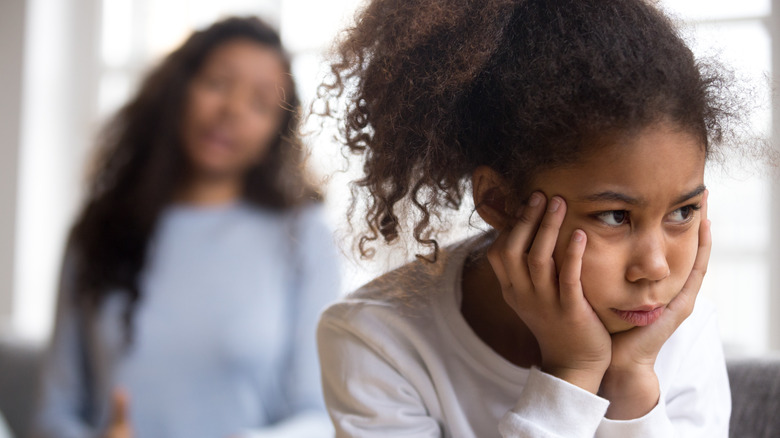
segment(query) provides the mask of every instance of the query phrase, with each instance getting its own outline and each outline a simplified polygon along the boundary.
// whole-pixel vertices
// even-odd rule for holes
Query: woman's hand
[[[122,389],[116,389],[112,395],[112,401],[111,420],[103,438],[133,438],[133,433],[129,417],[129,402],[127,394]]]
[[[577,229],[571,237],[559,274],[557,274],[553,254],[566,211],[566,204],[561,197],[553,197],[548,203],[542,193],[533,193],[513,229],[502,231],[488,252],[488,258],[501,286],[504,299],[533,333],[540,347],[544,371],[594,393],[598,391],[603,375],[610,363],[612,351],[610,335],[584,296],[580,279],[582,260],[587,238],[583,231]]]
[[[607,416],[614,419],[628,419],[641,417],[650,411],[657,403],[660,395],[657,378],[654,371],[655,362],[660,349],[679,326],[691,313],[707,269],[711,247],[710,223],[707,217],[707,192],[705,192],[702,203],[702,215],[699,228],[698,249],[694,264],[685,284],[679,293],[668,305],[661,317],[655,323],[613,335],[612,340],[612,360],[602,383],[601,394],[611,401]]]

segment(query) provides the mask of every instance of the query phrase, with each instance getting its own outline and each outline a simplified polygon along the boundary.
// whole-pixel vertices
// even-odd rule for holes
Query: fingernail
[[[557,211],[561,204],[561,200],[559,198],[555,197],[550,201],[548,208],[549,212],[553,212]]]
[[[538,193],[533,193],[535,194],[532,194],[529,200],[529,205],[532,207],[536,207],[540,204],[542,200],[542,196]]]
[[[576,230],[573,234],[573,239],[575,242],[579,242],[583,240],[584,236],[584,233],[579,230]]]

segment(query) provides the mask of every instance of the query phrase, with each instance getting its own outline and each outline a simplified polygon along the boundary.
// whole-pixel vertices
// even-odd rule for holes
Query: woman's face
[[[698,245],[699,211],[704,193],[703,176],[705,164],[705,155],[702,145],[695,137],[662,124],[652,126],[626,142],[602,148],[574,166],[546,171],[535,179],[533,187],[550,197],[558,195],[566,199],[567,211],[553,258],[559,268],[574,229],[582,229],[587,235],[587,246],[584,254],[581,278],[585,296],[610,333],[621,332],[649,322],[629,321],[622,311],[651,310],[668,304],[680,291],[692,268]]]
[[[284,90],[289,87],[289,80],[279,53],[273,49],[247,39],[237,39],[218,46],[207,58],[189,85],[182,133],[185,152],[192,170],[197,175],[209,177],[241,177],[249,168],[263,159],[271,143],[278,135],[284,116]]]

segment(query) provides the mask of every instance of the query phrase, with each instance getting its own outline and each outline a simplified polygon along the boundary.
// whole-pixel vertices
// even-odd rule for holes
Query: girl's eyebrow
[[[581,199],[582,201],[591,202],[622,202],[631,205],[637,205],[642,204],[645,202],[642,197],[635,198],[620,192],[610,191],[605,191],[590,195],[589,195]],[[706,186],[702,184],[698,186],[694,189],[681,195],[675,199],[672,205],[680,204],[702,194],[706,190]]]
[[[706,186],[702,184],[697,187],[693,190],[678,197],[672,205],[680,204],[702,194],[706,190]]]
[[[625,203],[631,205],[635,205],[643,203],[642,198],[635,198],[625,194],[613,191],[605,191],[598,193],[589,195],[581,199],[582,201],[591,202],[616,202],[614,201]]]

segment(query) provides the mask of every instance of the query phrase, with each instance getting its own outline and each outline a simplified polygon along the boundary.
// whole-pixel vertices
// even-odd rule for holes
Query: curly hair
[[[231,17],[218,22],[203,30],[195,32],[146,76],[138,92],[106,125],[99,140],[93,173],[90,178],[86,203],[70,234],[69,249],[77,260],[74,297],[80,307],[94,308],[110,293],[118,292],[128,295],[129,303],[124,316],[127,338],[132,338],[131,322],[135,307],[141,296],[138,281],[139,274],[144,266],[149,241],[163,210],[172,202],[174,193],[183,181],[187,164],[182,145],[182,126],[188,86],[210,54],[223,44],[238,39],[245,39],[275,50],[279,55],[289,76],[289,83],[285,88],[284,117],[264,159],[249,169],[244,179],[243,198],[249,203],[274,209],[288,209],[308,202],[320,200],[319,192],[307,182],[303,169],[303,147],[299,137],[300,103],[290,71],[290,61],[275,30],[256,17]]]
[[[347,151],[364,157],[363,177],[353,182],[352,216],[358,204],[364,206],[366,231],[358,238],[360,254],[369,257],[373,241],[395,242],[403,230],[403,212],[412,213],[411,234],[417,242],[430,248],[435,261],[438,247],[431,221],[446,209],[459,209],[470,186],[470,176],[475,168],[486,164],[501,174],[516,191],[512,196],[519,202],[530,194],[529,184],[539,171],[578,160],[587,150],[660,121],[670,122],[698,137],[709,156],[713,145],[721,145],[733,108],[724,93],[728,80],[719,68],[697,62],[671,20],[647,0],[374,0],[359,13],[355,25],[346,31],[336,45],[328,79],[320,86],[318,97],[327,104],[320,114],[342,119],[338,130]],[[334,106],[342,98],[347,104]]]

